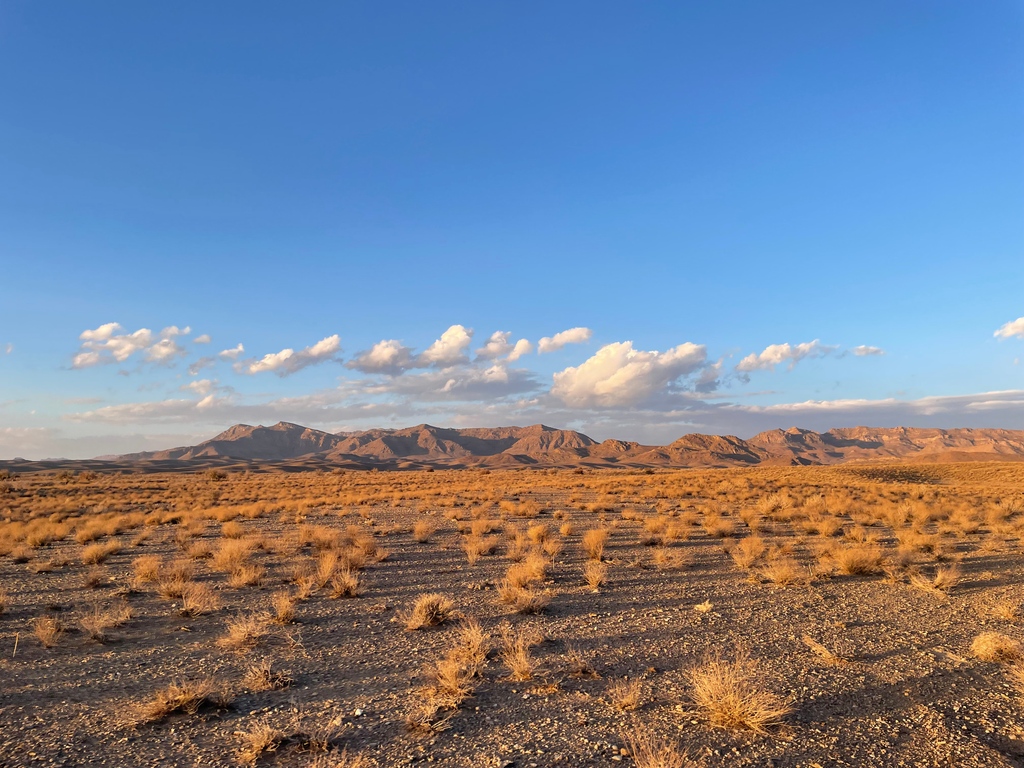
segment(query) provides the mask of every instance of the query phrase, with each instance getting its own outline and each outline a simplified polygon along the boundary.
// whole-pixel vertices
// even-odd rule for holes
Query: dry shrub
[[[634,679],[622,679],[610,682],[607,692],[609,700],[613,707],[620,711],[629,712],[639,709],[643,703],[643,686],[640,680]]]
[[[242,567],[249,559],[254,549],[254,543],[248,539],[238,538],[240,539],[228,539],[220,541],[210,560],[210,567],[214,570],[226,573],[230,573]]]
[[[934,594],[939,597],[945,598],[947,592],[959,583],[961,579],[961,572],[958,566],[954,564],[946,567],[941,566],[937,568],[930,579],[915,568],[908,573],[908,582],[914,588]]]
[[[160,577],[162,561],[160,557],[153,555],[145,555],[135,558],[132,562],[132,567],[133,573],[132,578],[134,586],[156,582]]]
[[[509,624],[505,623],[499,629],[501,640],[501,649],[499,655],[501,660],[509,670],[508,680],[517,682],[530,680],[535,677],[539,669],[539,663],[531,656],[531,648],[539,643],[543,638],[542,634],[534,627],[523,627],[517,631]]]
[[[101,586],[108,578],[107,571],[101,566],[94,566],[87,571],[83,576],[83,585],[89,589],[95,589]]]
[[[598,560],[588,560],[584,566],[583,572],[585,581],[592,589],[596,590],[605,584],[607,575],[608,568],[606,564]]]
[[[281,690],[287,688],[292,682],[292,678],[285,672],[274,669],[271,659],[263,659],[248,666],[242,678],[242,684],[248,689],[255,692],[271,690]]]
[[[703,526],[706,533],[713,538],[726,538],[735,534],[736,530],[736,524],[734,520],[717,514],[709,513],[704,517]]]
[[[676,742],[656,736],[651,729],[639,722],[634,722],[630,732],[624,733],[622,737],[637,768],[691,768],[695,766],[680,749]]]
[[[430,519],[419,519],[413,526],[413,536],[414,540],[420,543],[428,543],[437,529],[436,523]]]
[[[227,634],[217,640],[217,646],[233,650],[244,650],[254,646],[266,637],[269,633],[269,625],[272,617],[266,612],[259,612],[251,614],[235,616],[227,621]]]
[[[878,573],[881,569],[883,557],[881,549],[877,547],[868,545],[839,547],[833,554],[833,558],[840,573],[848,575],[869,575]]]
[[[766,546],[763,539],[758,536],[747,536],[740,541],[737,545],[732,548],[730,555],[738,567],[745,570],[751,568],[754,564],[766,551]]]
[[[249,586],[261,586],[266,575],[265,569],[261,566],[253,564],[243,564],[230,572],[227,579],[228,586],[235,588],[241,588]]]
[[[50,648],[57,645],[64,633],[64,626],[56,617],[46,616],[44,617],[38,617],[32,621],[33,632],[42,645],[46,648]]]
[[[201,583],[186,583],[180,591],[181,606],[179,612],[184,616],[195,617],[220,609],[220,597],[208,585]]]
[[[349,598],[353,598],[358,596],[360,591],[360,578],[358,572],[347,568],[342,568],[334,573],[330,581],[331,586],[330,599]]]
[[[273,594],[271,598],[271,603],[273,610],[272,618],[274,622],[281,624],[287,624],[295,622],[297,601],[296,597],[285,591],[278,591]]]
[[[443,624],[456,616],[454,604],[450,599],[438,593],[427,593],[418,597],[411,610],[404,615],[403,620],[407,630],[418,630]]]
[[[117,553],[122,549],[122,545],[120,541],[116,539],[112,539],[106,542],[88,545],[83,548],[81,556],[81,562],[86,565],[96,565],[104,562],[112,555]]]
[[[601,560],[610,535],[609,530],[605,528],[588,530],[583,534],[581,543],[588,558],[592,560]]]
[[[80,627],[88,636],[92,640],[98,642],[105,642],[108,638],[108,630],[122,625],[133,617],[133,610],[127,603],[123,601],[115,605],[104,607],[99,605],[95,605],[79,618],[78,623]]]
[[[8,591],[4,588],[0,588],[0,614],[5,613],[8,608],[10,604],[10,596]]]
[[[138,719],[142,722],[149,723],[158,722],[178,713],[193,715],[207,707],[221,709],[227,708],[230,703],[230,696],[221,683],[211,677],[196,680],[173,683],[157,692],[151,700],[140,705],[137,711]]]
[[[974,656],[983,661],[992,662],[1011,662],[1019,660],[1024,656],[1024,649],[1020,642],[1004,634],[996,632],[983,632],[975,637],[971,645],[971,651]]]
[[[700,667],[689,670],[687,677],[692,688],[691,697],[696,706],[705,714],[712,726],[730,729],[748,729],[762,734],[770,727],[780,722],[792,709],[790,703],[777,695],[761,688],[757,681],[757,664],[745,652],[739,651],[733,660],[726,660],[717,655],[707,657]]]
[[[760,568],[760,574],[772,583],[779,586],[802,585],[809,581],[809,573],[794,558],[787,556],[775,556]]]
[[[653,549],[651,555],[652,562],[657,570],[680,570],[687,567],[691,562],[690,556],[682,550],[661,546]]]
[[[230,521],[224,523],[221,527],[221,534],[224,539],[239,539],[244,535],[245,531],[244,527],[238,522]]]
[[[482,556],[493,555],[497,548],[497,541],[495,537],[491,536],[474,536],[463,537],[462,545],[470,565],[474,565]]]
[[[498,600],[503,604],[511,606],[516,613],[526,615],[542,613],[550,603],[550,599],[547,595],[532,589],[517,586],[504,582],[498,586]]]

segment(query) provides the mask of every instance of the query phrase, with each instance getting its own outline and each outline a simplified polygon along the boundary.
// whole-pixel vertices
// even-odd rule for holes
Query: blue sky
[[[750,435],[765,428],[867,425],[1024,426],[1024,132],[1024,6],[1017,2],[928,2],[794,3],[309,3],[4,3],[0,9],[0,189],[0,457],[87,456],[195,442],[237,422],[294,421],[331,430],[430,423],[455,426],[545,422],[594,435],[666,442],[690,430]]]

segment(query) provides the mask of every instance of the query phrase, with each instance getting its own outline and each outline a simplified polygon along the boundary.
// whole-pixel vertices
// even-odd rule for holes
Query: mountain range
[[[770,430],[748,438],[690,433],[663,447],[613,439],[597,442],[583,433],[544,426],[450,429],[423,424],[409,428],[330,433],[282,421],[273,426],[236,425],[200,444],[167,450],[101,458],[132,463],[155,464],[220,464],[234,462],[282,462],[363,468],[571,466],[610,467],[698,467],[823,465],[854,461],[892,460],[934,462],[985,460],[1024,460],[1024,431],[993,429],[870,428],[866,427],[834,429],[821,433],[797,428]]]

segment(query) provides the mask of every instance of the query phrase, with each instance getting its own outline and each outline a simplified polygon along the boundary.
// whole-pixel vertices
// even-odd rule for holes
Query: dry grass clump
[[[346,567],[338,570],[332,575],[330,583],[331,588],[329,593],[330,599],[353,598],[359,595],[361,583],[358,571],[352,570]]]
[[[1018,641],[1004,634],[996,632],[983,632],[976,636],[972,642],[971,651],[974,656],[983,661],[992,662],[1012,662],[1020,660],[1024,655],[1024,646]]]
[[[404,615],[403,620],[407,630],[417,630],[441,625],[452,619],[457,615],[453,601],[438,593],[428,593],[419,596],[411,609]]]
[[[242,678],[242,684],[248,689],[255,692],[271,690],[281,690],[288,687],[292,682],[292,678],[285,672],[274,669],[271,659],[263,659],[248,666]]]
[[[543,640],[543,636],[536,628],[528,626],[515,631],[511,624],[505,623],[499,629],[501,640],[501,649],[499,655],[501,660],[509,670],[509,675],[506,679],[510,681],[525,681],[533,679],[539,671],[539,662],[531,655],[531,648]]]
[[[269,625],[272,619],[271,615],[265,612],[259,612],[251,614],[235,616],[227,621],[227,634],[217,640],[217,646],[233,650],[243,650],[253,647],[269,634]]]
[[[814,654],[830,665],[841,665],[847,663],[846,659],[838,654],[832,651],[822,644],[815,640],[807,634],[802,634],[801,640]]]
[[[473,692],[475,679],[481,676],[490,647],[490,637],[475,619],[467,619],[461,624],[453,643],[441,658],[424,668],[425,684],[418,689],[419,700],[406,717],[406,726],[411,732],[432,733],[442,728],[447,718],[438,718],[441,710],[456,710]]]
[[[498,588],[498,598],[501,603],[512,607],[515,612],[519,614],[529,615],[542,613],[550,603],[550,598],[545,594],[536,590],[512,584],[504,581]]]
[[[734,535],[737,527],[735,521],[731,518],[724,517],[717,513],[708,512],[705,516],[703,524],[706,533],[713,538],[726,538]]]
[[[909,584],[913,587],[936,595],[944,598],[950,589],[960,583],[962,575],[960,569],[956,564],[937,567],[931,579],[915,568],[908,573]]]
[[[744,538],[732,548],[729,554],[738,567],[745,570],[750,569],[762,556],[766,552],[767,548],[764,541],[760,536],[752,535]]]
[[[707,657],[701,665],[689,671],[686,676],[692,688],[691,697],[696,706],[705,714],[712,726],[730,729],[746,729],[761,733],[766,732],[768,728],[779,723],[792,709],[789,703],[777,695],[761,688],[757,680],[757,663],[741,650],[731,662],[717,655]]]
[[[483,556],[493,555],[497,549],[498,543],[496,538],[492,536],[473,535],[463,538],[462,547],[466,554],[467,560],[470,565],[475,565],[479,560]]]
[[[598,560],[589,560],[584,566],[583,572],[585,581],[591,589],[597,590],[604,585],[606,581],[608,568],[606,564]]]
[[[626,745],[636,768],[692,768],[697,765],[691,762],[685,753],[681,751],[676,742],[656,736],[650,728],[635,720],[630,731],[622,735],[623,741]]]
[[[6,612],[10,604],[10,596],[8,591],[4,588],[0,588],[0,615]]]
[[[879,573],[882,565],[883,555],[880,548],[868,545],[858,545],[854,546],[839,547],[831,554],[839,572],[846,575],[869,575]]]
[[[160,577],[162,561],[160,557],[153,555],[145,555],[135,558],[132,562],[132,569],[133,573],[132,578],[134,586],[156,582]]]
[[[104,562],[112,555],[121,551],[122,547],[122,543],[116,539],[112,539],[106,542],[93,544],[84,547],[81,554],[81,562],[86,565],[96,565]]]
[[[795,558],[785,555],[777,555],[769,559],[760,569],[760,575],[777,586],[803,585],[808,583],[810,579],[808,571],[797,562]]]
[[[96,604],[78,619],[79,626],[88,636],[92,640],[98,642],[104,642],[109,639],[108,630],[115,627],[121,626],[133,617],[133,609],[124,600],[115,605],[104,607]]]
[[[568,674],[572,677],[579,678],[591,678],[596,679],[600,676],[593,666],[589,659],[577,648],[573,646],[569,646],[566,651],[565,657]]]
[[[419,519],[413,526],[413,536],[414,540],[420,543],[428,543],[437,529],[437,525],[433,520],[427,519]]]
[[[208,585],[201,583],[187,583],[180,591],[181,606],[179,611],[182,616],[196,617],[219,609],[221,604],[219,596]]]
[[[65,630],[63,625],[56,617],[48,616],[35,618],[32,622],[33,631],[40,643],[46,648],[51,648],[57,645],[63,635]]]
[[[137,717],[140,722],[147,723],[159,722],[175,714],[185,714],[194,715],[205,707],[221,709],[227,708],[230,703],[230,696],[222,684],[213,678],[204,678],[195,680],[172,683],[165,688],[158,691],[151,700],[140,705],[137,710]]]
[[[604,528],[587,530],[583,535],[581,542],[585,553],[590,560],[601,560],[610,535],[609,529]]]
[[[296,607],[298,602],[295,596],[285,591],[277,591],[271,597],[272,615],[272,619],[275,623],[284,624],[294,623],[297,614]]]
[[[609,700],[613,707],[619,711],[630,712],[637,710],[642,706],[644,692],[642,682],[637,679],[621,679],[610,682],[607,691]]]

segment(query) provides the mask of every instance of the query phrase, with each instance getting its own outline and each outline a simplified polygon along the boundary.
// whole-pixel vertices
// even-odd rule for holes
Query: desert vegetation
[[[918,765],[1013,766],[1024,752],[1024,633],[1020,608],[1024,600],[1024,464],[975,463],[916,466],[886,464],[708,470],[602,470],[276,471],[272,465],[163,473],[10,472],[0,506],[0,762],[7,764],[399,765],[510,766]]]

